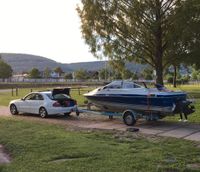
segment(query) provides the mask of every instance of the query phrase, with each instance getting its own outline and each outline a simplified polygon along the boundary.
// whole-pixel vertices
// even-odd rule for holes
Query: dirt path
[[[0,116],[10,116],[9,108],[5,106],[0,106]]]
[[[48,118],[44,119],[41,118],[35,115],[20,115],[14,116],[17,118],[29,120],[37,121],[54,124],[59,124],[63,125],[67,127],[79,128],[90,129],[102,129],[113,130],[126,131],[129,127],[124,124],[121,118],[116,118],[111,120],[107,117],[94,115],[84,114],[80,114],[79,118],[78,116],[73,115],[69,117],[57,116],[52,116]],[[200,125],[196,124],[185,123],[179,122],[169,122],[163,121],[151,122],[147,122],[143,120],[139,120],[135,126],[134,127],[138,128],[140,133],[148,134],[150,135],[163,136],[170,137],[181,138],[189,140],[198,141],[200,142]],[[8,107],[4,107],[0,106],[0,116],[11,116]]]
[[[8,154],[6,152],[3,146],[1,144],[0,147],[0,164],[5,164],[10,163],[10,158]]]

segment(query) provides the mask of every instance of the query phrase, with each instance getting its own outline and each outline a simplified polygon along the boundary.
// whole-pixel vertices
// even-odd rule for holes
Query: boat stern
[[[175,106],[173,113],[176,114],[185,113],[183,114],[187,115],[191,114],[195,112],[194,102],[190,100],[180,100],[182,101],[178,101]]]

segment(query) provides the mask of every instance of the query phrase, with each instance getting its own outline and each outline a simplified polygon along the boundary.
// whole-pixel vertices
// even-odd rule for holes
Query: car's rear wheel
[[[42,106],[39,110],[39,114],[41,118],[46,118],[48,115],[47,110],[43,107]]]
[[[16,105],[12,104],[10,106],[10,111],[12,115],[17,115],[18,113],[18,111]]]

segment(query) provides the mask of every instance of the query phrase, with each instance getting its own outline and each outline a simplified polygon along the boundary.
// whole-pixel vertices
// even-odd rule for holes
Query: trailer
[[[138,119],[139,119],[143,118],[148,121],[156,121],[160,119],[162,119],[167,116],[173,116],[178,113],[180,113],[180,115],[184,114],[186,116],[194,112],[195,111],[195,107],[190,104],[194,102],[192,101],[188,101],[190,100],[182,102],[181,103],[179,106],[174,107],[174,111],[171,114],[158,111],[153,111],[149,110],[145,111],[129,109],[127,109],[122,112],[116,112],[97,110],[98,109],[92,110],[91,107],[94,104],[88,104],[87,108],[77,108],[76,114],[79,115],[80,113],[84,113],[98,115],[108,116],[110,118],[108,119],[113,119],[113,117],[122,117],[124,123],[129,126],[134,126]]]
[[[148,121],[156,121],[162,118],[158,115],[159,114],[147,112],[142,114],[141,112],[138,112],[128,109],[123,112],[113,112],[98,110],[94,110],[83,108],[78,108],[76,112],[77,117],[80,113],[84,113],[96,115],[101,115],[106,116],[110,119],[113,119],[115,117],[122,117],[124,123],[129,126],[134,126],[138,119],[144,118]]]

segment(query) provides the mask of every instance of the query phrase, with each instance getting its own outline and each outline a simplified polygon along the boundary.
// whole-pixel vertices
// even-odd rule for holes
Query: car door
[[[23,101],[21,105],[21,111],[23,112],[30,113],[34,113],[34,106],[35,102],[34,104],[35,98],[35,93],[32,93],[28,95],[23,99]]]
[[[39,109],[44,103],[44,99],[42,95],[38,93],[36,93],[34,97],[34,101],[32,103],[32,113],[37,114],[39,114]]]

